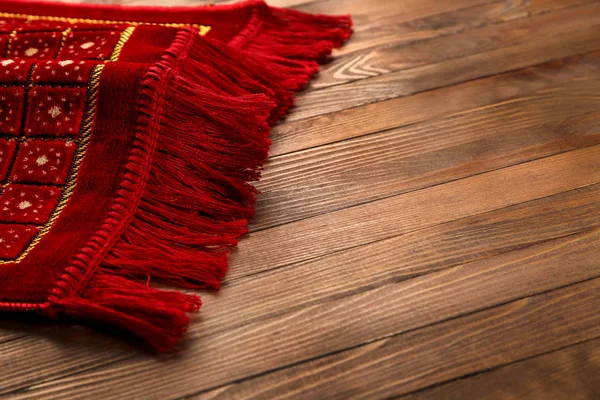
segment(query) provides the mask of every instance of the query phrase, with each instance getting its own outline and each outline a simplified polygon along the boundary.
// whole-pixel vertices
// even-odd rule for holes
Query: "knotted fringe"
[[[88,273],[82,268],[68,268],[52,298],[48,314],[63,312],[72,317],[91,319],[123,328],[146,340],[158,351],[171,350],[184,333],[189,322],[188,313],[198,310],[201,304],[198,296],[154,289],[143,283],[156,279],[186,288],[204,288],[217,289],[227,270],[227,250],[237,244],[237,238],[247,232],[247,222],[254,214],[256,190],[249,182],[258,180],[269,146],[269,117],[277,105],[275,92],[254,79],[239,66],[226,45],[207,41],[190,31],[181,31],[172,50],[167,54],[148,80],[152,97],[158,98],[149,117],[142,112],[142,118],[153,120],[156,132],[152,139],[151,163],[146,173],[142,162],[136,162],[129,170],[136,175],[147,178],[130,222],[93,273]],[[132,156],[139,157],[140,150],[135,148]]]
[[[295,11],[265,6],[261,10],[260,26],[254,26],[252,37],[241,35],[237,45],[228,46],[202,39],[191,31],[181,31],[162,61],[149,72],[141,95],[148,108],[141,111],[143,145],[134,147],[122,191],[129,193],[119,198],[111,214],[117,216],[91,242],[57,284],[46,313],[52,315],[63,312],[72,317],[93,320],[119,326],[144,339],[158,351],[172,350],[186,331],[190,313],[199,309],[201,302],[197,296],[151,288],[147,283],[156,280],[191,289],[218,289],[227,269],[228,251],[247,230],[247,222],[254,214],[256,190],[249,182],[258,180],[269,149],[269,126],[285,115],[293,103],[293,92],[301,89],[318,70],[318,64],[351,34],[351,20],[347,17],[313,16]],[[111,229],[118,231],[116,243],[104,247],[109,250],[93,258],[94,248],[100,247]],[[134,181],[142,181],[142,186],[133,189]],[[127,210],[136,210],[130,215],[122,215]],[[115,228],[116,221],[126,221]]]
[[[250,78],[238,64],[236,59],[224,45],[207,42],[195,36],[184,60],[180,60],[178,70],[172,74],[171,82],[164,95],[161,124],[152,167],[146,188],[133,221],[105,258],[102,266],[120,275],[156,278],[184,288],[201,289],[218,289],[227,269],[227,250],[237,245],[237,238],[247,232],[247,221],[254,215],[256,190],[249,182],[258,180],[270,146],[268,118],[276,105],[273,91]]]

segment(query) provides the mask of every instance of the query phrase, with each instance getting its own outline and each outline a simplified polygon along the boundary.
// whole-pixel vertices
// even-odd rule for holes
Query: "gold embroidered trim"
[[[68,28],[62,32],[61,41],[58,52],[56,53],[58,58],[58,55],[60,55],[60,54],[71,31],[71,28]]]
[[[5,58],[9,58],[10,52],[12,47],[12,43],[17,34],[17,32],[13,30],[9,35],[7,43],[6,50]]]
[[[200,35],[204,36],[211,30],[211,26],[196,24],[172,23],[161,23],[122,21],[102,20],[75,18],[48,16],[42,16],[22,14],[6,13],[0,13],[0,18],[23,18],[28,21],[35,20],[41,20],[59,22],[67,22],[73,24],[78,23],[101,24],[124,24],[132,26],[145,25],[153,25],[178,28],[191,27],[199,30]]]
[[[97,106],[97,95],[101,72],[104,68],[104,64],[99,64],[93,70],[90,77],[88,87],[88,102],[86,111],[82,121],[80,136],[77,143],[77,147],[69,174],[58,203],[49,219],[40,229],[36,236],[16,259],[10,260],[0,260],[0,265],[8,263],[19,263],[24,259],[50,230],[58,218],[68,202],[76,186],[78,170],[83,160],[89,143]],[[123,31],[110,57],[108,61],[117,62],[123,48],[135,30],[135,26],[130,26]],[[64,46],[64,42],[71,28],[67,28],[63,33],[62,37],[61,48]],[[29,88],[33,86],[31,79],[38,65],[36,63],[31,70],[29,82]],[[23,137],[21,141],[27,139]],[[8,185],[1,185],[4,187]]]
[[[10,263],[20,263],[35,247],[50,230],[66,206],[76,187],[79,168],[83,162],[90,139],[97,108],[97,99],[100,77],[105,65],[101,63],[94,68],[91,74],[88,86],[88,104],[82,122],[79,139],[77,141],[77,149],[74,155],[72,166],[58,203],[47,222],[42,226],[37,234],[29,244],[17,258],[12,260],[0,260],[0,265]],[[29,21],[36,19],[54,21],[65,21],[71,23],[96,23],[100,24],[115,23],[120,23],[132,25],[123,31],[110,57],[106,62],[114,62],[118,61],[123,48],[135,30],[136,26],[142,24],[133,22],[104,21],[55,17],[32,16],[21,14],[0,13],[0,18],[25,18]],[[200,35],[205,35],[210,30],[210,26],[178,24],[162,24],[152,23],[151,25],[158,25],[174,27],[181,27],[190,26],[199,29]],[[64,43],[72,28],[67,28],[62,34],[60,49],[64,48]],[[12,31],[7,48],[7,56],[10,51],[10,46],[16,32]],[[37,67],[37,63],[31,70],[31,76]],[[30,78],[29,87],[33,86]]]
[[[124,46],[127,42],[133,33],[135,29],[135,27],[134,26],[130,26],[123,31],[114,49],[112,54],[109,59],[110,61],[114,62],[118,61],[119,57]]]
[[[66,206],[75,188],[77,181],[78,171],[82,163],[86,153],[87,147],[90,141],[92,129],[97,107],[97,98],[101,72],[105,65],[100,63],[92,71],[88,87],[88,105],[82,121],[80,136],[77,142],[77,147],[69,175],[58,203],[49,219],[40,229],[38,233],[17,259],[4,261],[0,259],[0,264],[13,263],[20,263],[50,230],[62,211]]]

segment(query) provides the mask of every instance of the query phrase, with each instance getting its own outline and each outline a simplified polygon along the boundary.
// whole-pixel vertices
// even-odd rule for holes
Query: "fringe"
[[[275,8],[263,4],[258,22],[228,46],[204,39],[190,31],[181,30],[172,48],[149,73],[142,91],[141,129],[138,138],[146,144],[134,147],[125,177],[123,192],[111,214],[112,221],[90,242],[59,281],[44,312],[52,317],[62,312],[73,318],[94,320],[123,328],[144,339],[158,351],[171,351],[185,332],[190,321],[188,313],[199,310],[201,302],[198,296],[150,288],[149,282],[157,280],[188,289],[218,289],[227,271],[228,252],[247,231],[247,222],[254,214],[257,191],[249,182],[258,180],[270,146],[269,134],[270,126],[285,115],[293,103],[293,92],[302,89],[319,68],[318,63],[322,61],[352,33],[350,17],[315,16],[291,10]],[[108,245],[103,245],[112,229],[118,239]],[[94,250],[103,247],[110,250],[103,253]],[[131,215],[124,216],[125,210],[135,210]],[[136,180],[144,184],[134,189]]]
[[[95,272],[93,279],[89,282],[81,296],[72,296],[60,300],[55,306],[63,309],[70,318],[100,321],[121,327],[142,338],[157,351],[162,352],[172,350],[180,339],[185,333],[190,320],[188,313],[195,312],[200,308],[201,302],[198,296],[184,294],[176,291],[167,291],[154,289],[131,280],[120,277],[101,269]]]
[[[276,107],[271,90],[250,78],[239,65],[235,57],[223,57],[231,52],[223,45],[208,42],[194,36],[191,46],[164,95],[161,125],[154,160],[145,192],[131,224],[104,259],[103,266],[121,275],[156,278],[181,287],[196,289],[218,289],[227,269],[227,250],[237,245],[237,238],[247,232],[247,222],[254,214],[257,190],[249,182],[258,180],[270,145],[268,119],[272,110]]]
[[[248,28],[231,41],[230,45],[243,49],[244,55],[253,61],[260,63],[255,66],[256,70],[262,70],[267,69],[272,75],[277,76],[279,83],[283,89],[295,92],[303,89],[310,80],[319,70],[319,64],[327,60],[333,49],[341,46],[352,35],[352,20],[349,15],[341,16],[314,15],[290,9],[272,7],[263,2],[261,7],[256,8],[256,15],[250,20]]]
[[[163,71],[150,80],[151,91],[161,101],[152,107],[157,131],[153,139],[153,155],[149,170],[144,174],[142,163],[135,163],[130,172],[147,178],[132,219],[94,272],[87,274],[83,268],[70,267],[58,284],[46,313],[52,316],[62,312],[73,318],[85,318],[119,326],[143,338],[158,351],[171,350],[184,334],[189,321],[188,313],[199,309],[201,302],[197,296],[155,289],[138,282],[156,279],[181,287],[195,289],[217,289],[227,270],[227,252],[247,230],[248,219],[254,215],[256,190],[249,182],[258,180],[269,149],[269,117],[277,105],[274,91],[253,79],[239,65],[226,45],[207,41],[190,31],[183,31],[176,40],[183,50],[166,54],[162,67]],[[140,157],[136,148],[131,157]]]

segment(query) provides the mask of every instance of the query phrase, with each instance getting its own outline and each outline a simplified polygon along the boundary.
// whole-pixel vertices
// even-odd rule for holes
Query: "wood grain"
[[[247,382],[195,397],[202,399],[229,398],[260,399],[275,395],[280,399],[301,398],[308,393],[316,398],[339,399],[351,398],[356,399],[384,398],[420,389],[445,380],[449,380],[561,348],[571,344],[590,340],[600,337],[600,315],[587,305],[600,300],[600,280],[596,279],[584,283],[527,298],[401,335],[386,337],[353,349],[259,377]]]
[[[593,38],[600,33],[600,3],[594,3],[557,12],[529,19],[527,24],[519,20],[514,23],[499,24],[504,29],[500,32],[495,27],[489,35],[481,37],[476,30],[467,32],[460,40],[452,40],[445,37],[440,38],[445,43],[436,46],[436,42],[419,42],[428,49],[417,53],[422,57],[437,57],[428,52],[440,51],[447,56],[445,60],[431,63],[425,62],[421,65],[387,74],[301,94],[297,98],[298,109],[286,118],[290,121],[298,120],[397,97],[410,95],[419,92],[526,67],[598,49],[600,44]],[[543,37],[545,40],[531,40],[531,37]]]
[[[593,185],[583,188],[474,216],[432,226],[384,240],[275,270],[261,275],[233,281],[224,288],[225,302],[219,298],[207,297],[207,308],[211,310],[203,319],[201,334],[206,335],[297,309],[326,300],[341,298],[359,291],[409,279],[422,275],[483,259],[595,228],[600,224],[598,213],[600,194],[600,185]],[[243,320],[238,319],[238,314],[228,315],[227,309],[242,309]]]
[[[274,158],[269,161],[261,182],[257,185],[262,194],[258,202],[258,214],[252,225],[254,230],[266,228],[297,220],[303,219],[414,190],[573,149],[600,143],[600,120],[596,111],[599,100],[600,81],[585,79],[559,88],[550,88],[539,93],[462,113],[420,123],[297,153]]]
[[[420,93],[411,96],[392,99],[298,121],[284,123],[275,127],[272,134],[273,144],[271,150],[271,157],[277,156],[348,139],[442,117],[529,95],[574,80],[595,76],[598,72],[600,61],[600,53],[596,52],[555,61],[529,68],[509,72]],[[327,125],[326,135],[322,130]]]
[[[600,394],[600,381],[596,378],[600,372],[600,339],[593,339],[582,343],[568,346],[560,350],[555,351],[498,368],[474,376],[461,379],[410,395],[400,398],[406,400],[443,399],[448,400],[454,399],[461,400],[467,392],[475,398],[496,399],[519,399],[524,398],[533,399],[560,400],[564,399],[583,400],[598,398]]]
[[[510,46],[520,43],[523,34],[528,35],[532,33],[523,29],[531,24],[530,18],[560,10],[590,3],[582,0],[545,0],[534,2],[509,2],[499,1],[466,8],[399,24],[393,16],[390,24],[375,30],[358,30],[350,43],[337,52],[332,62],[325,66],[318,76],[311,84],[311,88],[322,88],[341,84],[458,57],[462,57],[502,46]],[[546,15],[541,19],[551,21],[550,16]],[[377,36],[366,33],[377,32]],[[563,13],[556,13],[558,18]],[[383,37],[378,36],[383,33]]]
[[[301,3],[293,7],[301,11],[316,14],[351,14],[353,19],[355,33],[370,30],[379,31],[391,21],[400,24],[462,9],[492,2],[493,0],[461,0],[447,1],[425,0],[405,0],[401,2],[393,0],[382,0],[368,4],[361,0],[320,0]],[[340,48],[339,52],[344,51]]]
[[[372,242],[388,238],[423,227],[485,212],[599,182],[600,173],[598,153],[600,146],[595,146],[495,171],[392,197],[288,224],[251,234],[239,245],[239,251],[233,254],[229,279],[252,274]]]
[[[316,13],[353,14],[356,33],[301,96],[289,119],[274,129],[272,153],[259,188],[263,191],[252,230],[232,256],[230,273],[220,293],[203,294],[203,309],[193,322],[181,353],[158,356],[141,352],[137,340],[119,333],[12,317],[0,325],[0,398],[15,399],[358,399],[365,398],[447,399],[478,398],[585,399],[598,397],[599,344],[600,248],[600,73],[600,3],[593,0],[269,0],[270,4]],[[204,5],[204,0],[121,0],[123,4]]]
[[[334,318],[345,318],[346,313],[341,311],[347,308],[349,313],[356,313],[360,307],[366,314],[373,311],[371,304],[378,304],[377,309],[386,312],[382,304],[383,299],[377,294],[388,291],[389,285],[377,290],[364,292],[360,291],[352,296],[335,297],[324,304],[315,304],[271,318],[269,323],[267,319],[259,319],[253,323],[247,323],[243,314],[244,304],[226,309],[236,309],[236,315],[231,316],[245,322],[243,326],[207,337],[202,336],[202,324],[192,328],[191,337],[203,337],[195,345],[179,357],[166,360],[179,368],[177,374],[185,374],[185,369],[196,362],[212,364],[220,359],[232,363],[230,371],[223,371],[224,375],[214,376],[210,379],[221,379],[237,372],[235,365],[239,364],[240,350],[244,348],[261,353],[261,360],[275,364],[280,360],[292,357],[308,357],[307,352],[322,351],[333,348],[333,344],[324,340],[325,328],[333,329],[342,328],[345,322]],[[591,181],[600,182],[599,156],[600,146],[571,152],[530,163],[536,166],[521,165],[492,173],[499,176],[489,177],[485,174],[458,181],[454,184],[462,183],[471,193],[446,188],[432,196],[432,201],[437,202],[446,189],[447,193],[454,193],[455,200],[440,206],[436,214],[431,204],[421,198],[415,202],[417,206],[416,213],[410,211],[414,206],[405,208],[407,213],[403,216],[405,231],[416,230],[415,221],[422,220],[421,224],[439,224],[445,220],[455,220],[465,216],[455,214],[461,207],[471,215],[514,204],[541,197],[560,192],[585,185]],[[65,353],[61,346],[53,346],[54,341],[61,336],[59,332],[54,332],[55,336],[46,334],[43,338],[23,343],[22,340],[13,341],[5,354],[7,360],[12,359],[10,371],[6,373],[1,386],[6,392],[29,386],[31,382],[68,375],[74,370],[93,368],[96,372],[98,366],[106,363],[111,352],[109,345],[115,346],[108,338],[102,338],[92,335],[83,335],[77,338],[80,343],[70,344],[72,351]],[[581,265],[573,271],[562,269],[566,275],[564,279],[575,279],[579,273],[597,272],[594,257],[588,257],[587,252],[581,252],[582,260],[587,260],[594,266],[587,269]],[[501,192],[488,192],[485,196],[479,195],[480,203],[476,206],[466,203],[464,199],[472,199],[474,193],[482,193],[477,183],[505,189]],[[398,284],[393,292],[384,298],[392,302],[389,306],[394,307],[407,303],[400,293],[407,293],[407,288]],[[149,357],[134,357],[135,361],[130,368],[133,374],[142,365],[153,365],[159,369],[162,361]],[[36,355],[36,368],[27,360],[15,360],[14,352],[24,347]],[[270,344],[274,358],[266,358],[263,340],[267,337],[271,341],[275,339],[268,332],[280,332],[276,336],[282,341],[277,347],[274,342]],[[343,320],[366,335],[380,335],[373,324],[361,324],[356,327],[352,324],[354,319]],[[303,346],[301,325],[309,334],[319,338],[319,346],[311,340],[308,345]],[[381,329],[398,329],[385,317],[381,322]],[[537,182],[530,178],[525,182],[518,174],[539,175]],[[565,260],[552,255],[549,259],[557,261],[557,269],[561,269]],[[527,185],[527,193],[523,193],[524,186],[501,184],[520,181]],[[229,299],[226,287],[215,301],[222,298]],[[111,362],[128,356],[115,352]],[[206,310],[210,310],[210,296],[205,296]],[[231,346],[235,346],[235,351],[230,354],[235,360],[224,354],[231,350]],[[407,327],[410,321],[398,321],[399,326]],[[282,350],[295,342],[298,346],[288,348],[292,353]],[[355,337],[347,336],[343,340],[364,340]],[[254,360],[257,355],[253,353],[243,356]],[[574,240],[570,235],[561,239],[570,242]],[[539,265],[547,272],[549,268],[544,262]],[[322,322],[315,319],[320,308],[324,311],[318,315]],[[366,296],[374,296],[374,303],[369,302]],[[407,286],[415,284],[415,279],[407,281]],[[257,297],[253,300],[262,305],[261,297]],[[505,193],[508,187],[513,189],[514,193]],[[587,166],[582,164],[587,159],[591,165]],[[587,251],[596,251],[586,244]],[[498,264],[493,261],[488,261],[492,267]],[[330,338],[339,339],[337,335],[332,333]],[[425,314],[435,318],[435,314],[428,312]],[[248,343],[241,341],[246,334]],[[310,287],[311,281],[307,283],[301,287]],[[443,279],[445,272],[440,270],[440,275]],[[574,249],[570,245],[560,247]],[[203,356],[207,348],[212,350]],[[243,375],[249,371],[237,371]],[[467,297],[460,300],[471,302]],[[245,368],[251,368],[257,364],[252,364]],[[107,372],[113,374],[111,366]],[[458,306],[457,312],[464,311]],[[392,314],[400,316],[395,310]],[[274,313],[266,308],[265,312]],[[435,275],[426,275],[424,279]],[[286,285],[282,290],[289,290]],[[580,152],[588,152],[585,156]],[[257,319],[256,313],[252,318]],[[548,278],[553,279],[551,273]],[[517,289],[524,289],[520,285]],[[211,357],[208,361],[204,357]],[[224,368],[215,368],[220,371]],[[389,233],[391,229],[383,232]]]
[[[595,230],[588,233],[570,236],[490,259],[435,273],[403,283],[387,285],[332,301],[305,307],[295,312],[255,323],[204,338],[199,345],[178,357],[160,361],[145,357],[137,357],[58,381],[59,386],[69,386],[69,396],[84,392],[99,397],[126,396],[135,397],[149,389],[158,396],[179,396],[194,390],[201,391],[249,376],[262,374],[281,365],[291,364],[373,341],[382,345],[381,338],[395,336],[402,332],[414,331],[391,341],[403,348],[408,341],[425,359],[437,356],[438,351],[447,352],[448,360],[452,360],[449,350],[460,351],[468,346],[481,347],[508,328],[521,324],[526,330],[528,321],[543,317],[548,330],[568,330],[571,335],[600,335],[599,316],[580,299],[574,300],[579,293],[592,302],[600,297],[600,280],[574,289],[540,305],[541,311],[527,309],[512,316],[505,311],[494,311],[494,317],[466,317],[471,322],[451,323],[457,332],[437,322],[544,291],[600,276],[600,268],[594,258],[600,255],[600,231]],[[365,379],[339,379],[330,386],[324,376],[328,371],[335,372],[341,358],[335,354],[329,362],[315,361],[321,366],[327,365],[326,371],[311,367],[315,377],[324,380],[318,398],[355,398],[360,392],[356,389],[350,393],[347,387],[358,386],[362,392],[372,388],[367,379],[376,379],[379,374],[389,374],[385,381],[391,386],[414,375],[419,386],[409,385],[413,390],[424,384],[419,375],[427,365],[416,353],[402,369],[396,358],[404,351],[393,346],[394,351],[376,357],[385,365],[380,368],[375,361],[370,366],[376,370]],[[568,334],[556,333],[544,337],[549,347],[568,339]],[[91,392],[85,383],[90,377],[112,382]],[[424,378],[431,380],[443,378],[456,371],[440,366],[434,370],[439,374]],[[350,350],[351,357],[344,355],[341,359],[353,366],[352,359],[365,353],[362,345],[358,350]],[[479,361],[478,351],[473,350],[466,353],[461,364]],[[279,393],[293,393],[293,379]],[[52,391],[44,388],[39,394],[51,399]],[[499,346],[518,346],[512,341],[500,342]],[[130,384],[136,381],[147,382],[143,388]],[[364,361],[356,365],[359,370],[369,366]],[[263,387],[258,377],[257,383],[249,388]],[[529,302],[518,302],[517,310]],[[455,346],[440,347],[445,341]],[[461,339],[459,333],[470,333]],[[559,311],[559,316],[546,314]],[[209,370],[204,370],[203,365],[211,365]],[[542,344],[544,340],[535,340],[536,344]]]
[[[336,56],[343,56],[364,50],[434,38],[440,36],[458,33],[470,29],[474,29],[490,24],[506,22],[512,19],[526,18],[553,10],[570,7],[588,2],[587,0],[536,0],[530,1],[524,0],[507,2],[495,0],[496,1],[452,2],[439,2],[434,5],[435,12],[414,14],[408,19],[394,12],[390,13],[385,10],[372,11],[368,7],[368,14],[364,16],[351,12],[356,22],[353,39],[345,46],[335,52]],[[308,11],[317,10],[324,13],[329,12],[321,6],[327,2],[316,2],[300,8]],[[407,9],[413,11],[423,11],[423,3],[416,7]],[[346,10],[345,5],[341,5],[340,9]]]

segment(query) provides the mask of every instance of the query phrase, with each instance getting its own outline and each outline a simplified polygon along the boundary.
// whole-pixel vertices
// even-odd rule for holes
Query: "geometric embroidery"
[[[94,118],[98,81],[102,65],[118,55],[123,44],[133,31],[124,24],[79,24],[23,18],[0,18],[0,49],[5,58],[0,58],[0,89],[0,263],[20,260],[26,253],[51,227],[74,188],[77,170],[82,161]]]
[[[98,85],[104,64],[118,60],[121,50],[135,29],[140,24],[196,28],[202,37],[210,31],[210,26],[189,23],[173,24],[94,20],[8,13],[0,13],[0,265],[9,262],[20,262],[52,227],[75,188],[78,169],[82,162],[89,142],[96,110]]]
[[[46,222],[57,204],[61,191],[57,188],[53,186],[46,186],[11,184],[6,189],[0,197],[0,222],[27,223],[31,223],[40,224]]]
[[[21,261],[51,228],[75,187],[77,171],[82,162],[95,116],[97,87],[104,62],[117,61],[124,45],[139,22],[105,21],[24,15],[20,14],[0,13],[0,264]],[[203,36],[210,30],[210,26],[191,24],[150,24],[177,27],[194,27]]]
[[[16,140],[12,139],[0,139],[0,182],[4,182],[9,172],[10,162],[13,158],[16,150],[17,144]]]
[[[32,83],[49,84],[63,84],[67,85],[73,82],[82,83],[88,82],[90,74],[94,67],[100,63],[100,61],[68,60],[50,60],[40,64],[32,76]]]
[[[83,116],[86,100],[86,89],[82,88],[35,87],[29,91],[28,112],[25,128],[25,136],[32,136],[49,135],[52,136],[76,136]]]
[[[0,62],[1,67],[5,67],[12,66],[12,68],[2,68],[2,73],[0,73],[0,82],[8,84],[27,83],[28,78],[31,70],[36,60],[18,60],[8,59]]]
[[[11,181],[17,183],[22,183],[26,182],[52,184],[60,185],[65,183],[75,149],[75,145],[72,141],[54,140],[44,140],[37,139],[33,140],[27,140],[22,143],[14,164]]]
[[[10,43],[10,49],[7,58],[38,59],[51,59],[56,57],[60,48],[62,37],[60,32],[53,32],[49,33],[45,32],[37,32],[35,33],[20,33],[16,35]]]
[[[8,259],[15,259],[20,255],[40,229],[30,225],[15,225],[10,226],[9,228],[0,230],[0,248],[3,249],[3,258]]]
[[[21,132],[21,125],[24,106],[25,90],[21,87],[6,87],[4,88],[0,88],[0,134],[3,134],[13,136],[18,136]],[[0,72],[2,67],[0,65]]]
[[[114,31],[95,31],[93,32],[71,32],[67,35],[63,50],[61,51],[60,58],[65,59],[94,59],[92,58],[105,59],[111,56],[112,50],[119,39],[119,35]]]

